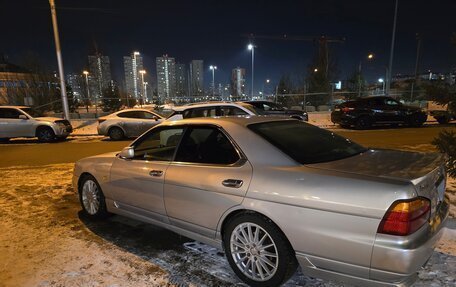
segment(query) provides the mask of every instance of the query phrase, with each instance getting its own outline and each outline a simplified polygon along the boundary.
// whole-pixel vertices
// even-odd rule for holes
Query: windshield
[[[300,121],[288,120],[286,121],[278,121],[253,124],[249,125],[248,128],[262,137],[299,163],[304,164],[308,164],[325,162],[337,160],[353,156],[366,151],[367,149],[347,139],[328,131]]]
[[[24,111],[26,113],[35,118],[36,117],[41,117],[43,116],[41,112],[37,110],[33,109],[29,107],[23,107],[25,108],[20,108],[20,110]]]

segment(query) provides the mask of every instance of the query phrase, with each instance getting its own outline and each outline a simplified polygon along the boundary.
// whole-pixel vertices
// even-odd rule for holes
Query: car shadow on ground
[[[234,274],[231,270],[226,260],[222,251],[197,242],[193,240],[175,233],[166,229],[121,216],[114,215],[102,220],[90,220],[82,211],[78,211],[78,216],[81,221],[93,234],[106,241],[126,251],[152,263],[158,265],[169,273],[169,279],[172,284],[186,286],[192,283],[197,286],[201,285],[214,286],[233,286],[233,284],[244,286]]]

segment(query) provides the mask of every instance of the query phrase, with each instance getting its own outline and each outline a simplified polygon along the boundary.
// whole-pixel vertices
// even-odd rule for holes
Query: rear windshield
[[[286,121],[278,121],[253,124],[249,125],[248,128],[262,137],[299,163],[304,164],[308,164],[325,162],[337,160],[353,156],[366,151],[367,149],[347,139],[328,131],[300,121],[288,120]]]

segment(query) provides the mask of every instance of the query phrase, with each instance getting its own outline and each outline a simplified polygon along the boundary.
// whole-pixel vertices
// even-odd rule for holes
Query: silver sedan
[[[113,140],[119,140],[130,137],[137,137],[152,127],[162,122],[164,118],[158,114],[145,109],[125,109],[103,117],[98,118],[98,134],[108,136]]]
[[[202,118],[163,123],[147,132],[119,153],[109,153],[80,160],[75,165],[73,184],[78,193],[83,210],[89,218],[102,218],[114,213],[161,226],[196,240],[224,248],[228,260],[236,275],[251,286],[277,286],[288,280],[299,265],[308,276],[332,279],[363,286],[382,286],[411,285],[416,278],[416,271],[426,263],[442,233],[442,227],[448,215],[448,203],[445,197],[446,175],[440,155],[368,149],[330,132],[297,120],[266,117]]]

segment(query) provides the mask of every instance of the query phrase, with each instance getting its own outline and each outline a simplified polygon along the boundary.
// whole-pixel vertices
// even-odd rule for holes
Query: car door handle
[[[153,170],[149,172],[149,174],[150,176],[159,177],[163,175],[163,171],[161,170]]]
[[[240,188],[242,186],[243,182],[243,180],[235,179],[227,179],[223,181],[222,180],[222,185],[226,187],[236,188]]]

